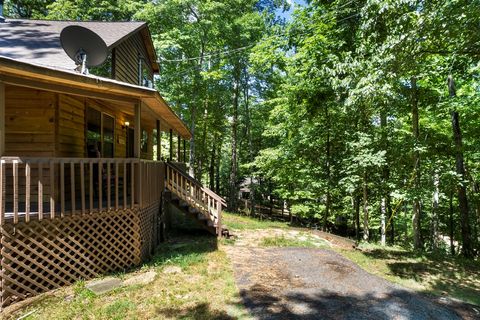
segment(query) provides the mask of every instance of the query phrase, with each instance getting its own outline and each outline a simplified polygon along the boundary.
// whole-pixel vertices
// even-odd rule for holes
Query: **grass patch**
[[[371,244],[360,244],[360,250],[344,250],[338,249],[337,251],[370,273],[383,277],[390,281],[415,290],[434,295],[447,296],[480,306],[480,266],[478,262],[466,260],[461,257],[453,257],[441,254],[427,254],[409,251],[398,247],[383,247]]]
[[[238,230],[260,229],[277,228],[287,228],[289,227],[287,222],[274,221],[266,220],[260,220],[256,218],[244,216],[237,214],[229,213],[224,211],[222,217],[222,221],[229,229]]]
[[[119,288],[109,293],[97,296],[85,288],[85,282],[81,281],[70,287],[62,289],[55,294],[29,306],[11,315],[11,319],[15,319],[31,311],[35,311],[24,319],[209,319],[247,319],[248,315],[242,304],[234,280],[232,267],[225,252],[217,249],[217,240],[211,236],[191,236],[176,238],[162,246],[151,261],[132,271],[136,273],[148,270],[154,270],[157,274],[153,282],[145,285],[137,285]],[[183,272],[167,274],[163,273],[164,267],[174,265],[181,268]],[[125,273],[120,277],[128,277],[130,273]]]
[[[315,239],[310,237],[304,236],[297,238],[293,238],[282,236],[265,237],[261,239],[260,246],[269,247],[296,247],[317,248],[329,248],[328,244],[324,241],[320,239]]]

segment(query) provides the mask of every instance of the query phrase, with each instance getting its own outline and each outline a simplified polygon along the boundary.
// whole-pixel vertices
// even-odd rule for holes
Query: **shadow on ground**
[[[201,303],[183,310],[172,308],[158,310],[158,314],[165,317],[170,318],[195,319],[202,320],[232,320],[237,318],[229,316],[225,311],[212,310],[208,303]]]
[[[157,266],[165,264],[169,262],[176,262],[181,264],[188,261],[202,256],[207,253],[216,251],[218,248],[217,238],[206,231],[198,229],[173,229],[170,233],[167,241],[160,244],[150,260],[143,265],[146,266]]]
[[[478,262],[466,260],[459,257],[453,258],[451,256],[428,254],[423,254],[401,251],[376,249],[364,252],[364,254],[373,258],[387,260],[387,265],[391,274],[404,279],[414,279],[419,282],[421,281],[429,283],[431,290],[425,290],[426,293],[432,293],[438,295],[445,295],[452,296],[480,306],[480,265]]]
[[[333,292],[326,291],[322,292],[311,290],[311,292],[297,292],[293,290],[288,292],[280,298],[274,294],[262,291],[262,286],[254,285],[249,291],[243,290],[241,294],[245,304],[252,314],[260,319],[299,319],[303,320],[318,319],[353,319],[357,320],[368,319],[441,319],[449,320],[460,319],[471,319],[467,317],[460,317],[455,311],[430,303],[426,303],[425,299],[403,290],[394,290],[389,293],[378,296],[373,294],[357,295],[343,295]]]

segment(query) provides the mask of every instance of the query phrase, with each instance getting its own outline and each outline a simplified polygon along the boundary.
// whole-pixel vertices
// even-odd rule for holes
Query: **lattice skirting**
[[[116,212],[103,212],[86,215],[74,215],[52,220],[33,221],[13,225],[7,224],[0,228],[1,234],[1,308],[13,303],[49,290],[70,284],[81,279],[89,279],[109,272],[121,270],[137,265],[149,256],[153,248],[155,239],[154,223],[159,211],[159,203],[155,203],[146,209],[123,210]]]
[[[158,243],[158,223],[161,218],[160,205],[160,200],[152,205],[139,211],[139,217],[140,234],[141,244],[141,259],[144,260],[148,259]]]

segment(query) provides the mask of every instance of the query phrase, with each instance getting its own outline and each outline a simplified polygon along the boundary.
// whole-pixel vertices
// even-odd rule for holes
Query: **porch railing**
[[[88,214],[93,212],[108,211],[138,207],[143,208],[160,199],[163,188],[163,163],[136,159],[100,158],[51,158],[1,157],[0,162],[0,225],[7,221],[15,224],[21,221],[29,222],[32,218],[40,219],[62,217],[67,214]]]
[[[166,165],[166,188],[178,196],[179,198],[188,203],[189,206],[196,209],[208,219],[217,230],[217,235],[221,236],[222,226],[221,220],[222,206],[226,208],[226,203],[224,199],[219,196],[211,190],[205,187],[198,181],[187,174],[180,168],[171,163],[167,162]]]

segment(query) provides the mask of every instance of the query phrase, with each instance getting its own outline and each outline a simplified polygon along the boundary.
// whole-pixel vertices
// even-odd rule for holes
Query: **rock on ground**
[[[148,271],[148,272],[141,273],[137,275],[131,277],[123,281],[123,285],[125,286],[136,285],[144,285],[153,282],[154,279],[156,275],[156,272],[152,271]]]
[[[164,268],[163,271],[164,274],[169,274],[182,273],[182,269],[180,267],[176,266],[168,266]]]
[[[111,277],[108,277],[103,279],[91,282],[86,285],[87,290],[88,289],[97,295],[100,295],[111,291],[115,289],[120,287],[122,285],[122,281],[120,279]]]

